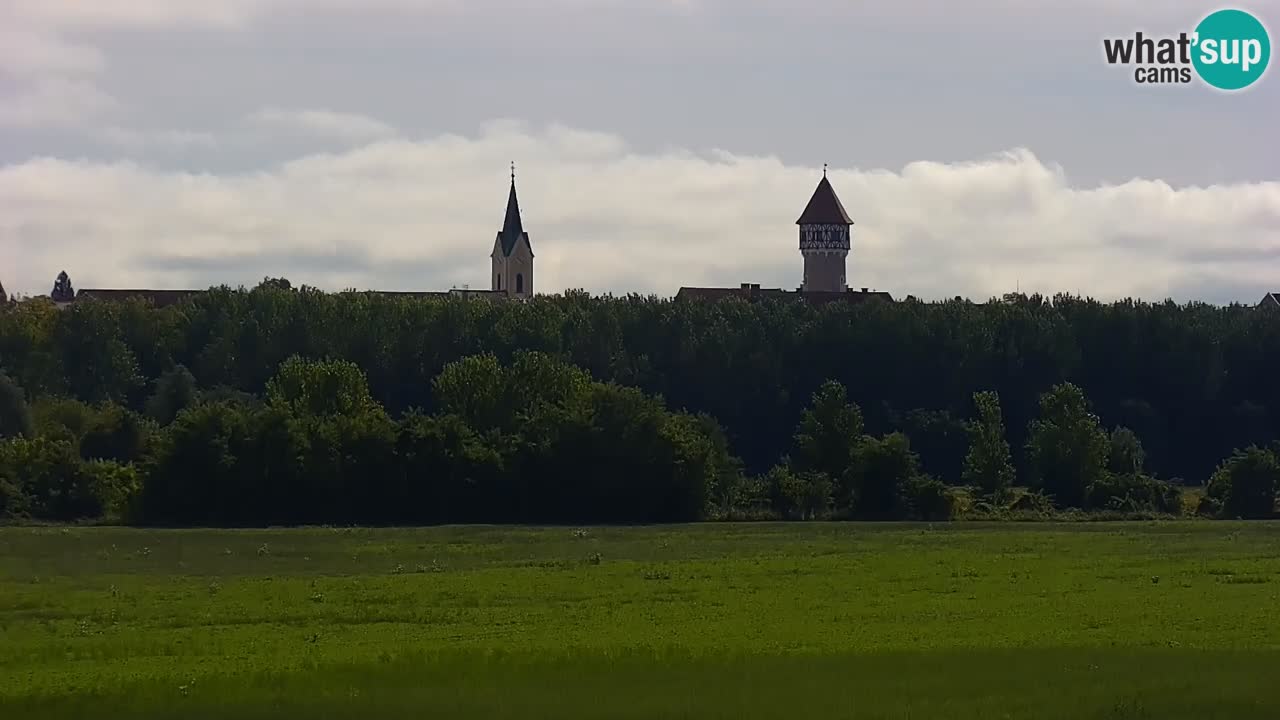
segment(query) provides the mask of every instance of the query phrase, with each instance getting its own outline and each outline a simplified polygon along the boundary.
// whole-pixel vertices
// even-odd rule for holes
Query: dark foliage
[[[31,436],[33,432],[33,422],[31,412],[24,391],[4,372],[0,370],[0,439],[10,437]]]
[[[863,516],[922,515],[927,474],[953,485],[963,481],[975,392],[996,392],[1015,476],[1046,491],[1061,508],[1162,500],[1167,492],[1146,482],[1153,476],[1203,481],[1234,449],[1280,437],[1279,320],[1246,308],[1011,296],[987,302],[833,304],[687,303],[638,297],[592,298],[578,292],[519,303],[327,293],[270,278],[251,291],[220,288],[162,309],[138,301],[78,303],[60,310],[47,302],[19,303],[0,315],[0,356],[11,379],[26,391],[35,436],[68,443],[81,456],[135,460],[143,483],[143,509],[172,499],[173,521],[242,522],[315,520],[336,507],[351,518],[544,520],[686,518],[725,514],[745,502],[809,517],[846,509]],[[330,361],[314,392],[289,379],[287,360],[296,357]],[[994,429],[983,474],[997,488],[1009,477]],[[797,480],[766,482],[764,473],[781,462]],[[367,395],[345,395],[352,369],[365,380]],[[166,429],[148,434],[136,415],[144,413]],[[825,428],[816,434],[805,427],[806,407]],[[733,454],[741,456],[751,481],[741,479]],[[349,473],[371,474],[359,488]],[[1108,437],[1102,426],[1132,430]],[[1131,472],[1137,447],[1144,468]],[[397,508],[371,509],[391,497]]]
[[[1272,450],[1251,446],[1235,453],[1220,466],[1208,483],[1207,496],[1212,502],[1213,508],[1228,517],[1257,518],[1267,518],[1274,515],[1278,492],[1280,492],[1280,460]]]

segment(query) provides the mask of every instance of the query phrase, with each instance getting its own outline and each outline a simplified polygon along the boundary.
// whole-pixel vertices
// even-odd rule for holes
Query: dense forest
[[[239,523],[524,521],[547,522],[692,520],[718,516],[945,517],[953,513],[957,485],[969,488],[979,507],[1000,510],[1016,485],[1038,491],[1017,498],[1025,506],[1175,511],[1176,485],[1207,486],[1206,513],[1269,515],[1275,498],[1275,440],[1280,437],[1280,319],[1252,308],[1016,295],[984,302],[831,304],[818,308],[795,302],[684,302],[646,297],[591,297],[579,291],[517,303],[322,292],[267,280],[253,290],[219,288],[167,308],[131,302],[9,303],[0,313],[0,490],[0,516],[69,519],[110,512],[135,522],[235,524]],[[1229,491],[1232,476],[1247,477],[1250,490]]]

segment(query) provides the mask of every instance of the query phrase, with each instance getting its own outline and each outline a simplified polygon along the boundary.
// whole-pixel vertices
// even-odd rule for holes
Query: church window
[[[524,291],[523,275],[517,272],[516,279],[516,293],[523,293]]]

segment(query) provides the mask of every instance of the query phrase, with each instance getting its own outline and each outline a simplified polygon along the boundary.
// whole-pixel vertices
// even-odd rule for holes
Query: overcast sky
[[[76,286],[177,288],[253,284],[269,274],[328,289],[426,290],[488,285],[488,255],[502,220],[512,160],[536,259],[537,290],[673,294],[681,285],[797,286],[802,276],[795,221],[828,162],[833,184],[855,222],[848,283],[928,298],[1062,290],[1102,297],[1253,302],[1280,285],[1280,80],[1275,68],[1245,93],[1224,94],[1199,85],[1144,87],[1102,59],[1102,38],[1190,30],[1216,4],[1181,0],[224,0],[0,0],[0,281],[11,291],[47,294],[58,271],[67,270]],[[1280,27],[1280,0],[1236,3]]]

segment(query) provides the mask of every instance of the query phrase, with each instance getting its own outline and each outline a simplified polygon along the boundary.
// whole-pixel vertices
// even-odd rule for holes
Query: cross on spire
[[[828,164],[824,162],[823,169],[823,177],[825,178],[827,175]]]
[[[513,160],[511,163],[511,179],[513,184],[514,184],[515,178],[515,164]]]

